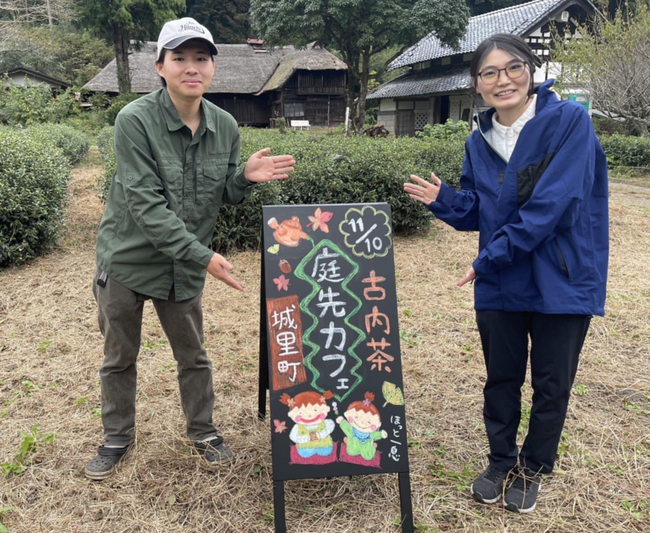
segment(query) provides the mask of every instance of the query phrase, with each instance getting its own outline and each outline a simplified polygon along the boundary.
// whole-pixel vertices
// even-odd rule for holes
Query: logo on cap
[[[198,25],[195,24],[191,22],[186,22],[188,23],[181,24],[179,27],[179,32],[190,31],[194,31],[198,33],[204,34],[205,32],[202,26]]]

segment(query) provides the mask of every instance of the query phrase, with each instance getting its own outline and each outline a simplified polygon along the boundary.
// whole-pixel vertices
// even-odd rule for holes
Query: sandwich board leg
[[[267,320],[266,313],[265,290],[264,253],[262,253],[261,272],[260,309],[260,333],[259,356],[259,393],[258,416],[259,420],[264,420],[266,415],[266,395],[269,388],[268,346],[267,341]]]
[[[274,481],[273,483],[274,503],[274,515],[275,533],[286,533],[285,499],[284,494],[284,481]]]
[[[413,533],[414,529],[412,510],[412,505],[410,485],[409,472],[398,473],[399,480],[400,500],[400,505],[402,525],[402,533]]]

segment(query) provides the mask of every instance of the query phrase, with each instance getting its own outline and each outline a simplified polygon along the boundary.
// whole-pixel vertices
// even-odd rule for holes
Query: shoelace
[[[501,471],[490,465],[487,470],[484,476],[487,479],[492,482],[496,483],[499,479],[503,477],[504,473]]]
[[[512,486],[525,492],[528,492],[534,483],[539,483],[539,476],[531,476],[520,470],[517,472],[515,480]]]

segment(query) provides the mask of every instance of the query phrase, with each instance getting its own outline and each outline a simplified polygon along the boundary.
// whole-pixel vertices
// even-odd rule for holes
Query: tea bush
[[[107,197],[113,175],[116,169],[116,165],[113,138],[114,127],[110,126],[106,126],[100,130],[96,139],[97,145],[101,155],[104,172],[100,179],[99,185],[100,197],[104,202]]]
[[[104,118],[107,125],[113,126],[116,118],[119,112],[124,107],[129,103],[139,98],[141,95],[133,93],[125,93],[119,95],[111,100],[111,104],[106,110],[104,114]]]
[[[282,136],[278,131],[241,128],[242,150],[241,159],[243,165],[251,154],[265,147],[270,147],[275,155],[292,154],[296,161],[295,171],[288,180],[255,187],[250,198],[238,206],[222,206],[213,241],[214,248],[223,252],[232,248],[253,249],[259,246],[262,205],[386,202],[391,205],[395,233],[409,233],[427,228],[431,219],[430,213],[403,193],[403,185],[411,173],[428,178],[432,171],[445,182],[453,186],[458,186],[464,153],[464,139],[460,135],[453,139],[423,138],[396,138],[374,139],[362,136],[352,137],[329,135],[315,135],[304,132]],[[105,198],[115,167],[111,130],[105,128],[98,138],[98,145],[104,158],[105,173],[102,189]]]
[[[62,152],[54,146],[34,138],[28,132],[12,130],[8,128],[0,128],[0,225],[0,268],[21,264],[40,255],[55,246],[59,232],[63,224],[64,212],[67,202],[67,188],[70,166]]]
[[[470,132],[468,123],[464,121],[455,122],[448,118],[444,124],[426,125],[424,126],[423,130],[415,132],[415,136],[419,138],[433,138],[439,140],[465,140],[468,136]]]
[[[27,84],[23,86],[17,86],[10,82],[2,81],[0,85],[0,124],[12,126],[28,126],[48,122],[60,122],[72,116],[80,115],[80,112],[74,89],[68,89],[54,97],[51,87],[37,84]]]
[[[75,164],[81,160],[87,153],[90,146],[90,142],[86,135],[70,126],[61,124],[44,123],[39,125],[31,126],[25,130],[31,137],[39,142],[52,144],[61,150],[71,164]]]

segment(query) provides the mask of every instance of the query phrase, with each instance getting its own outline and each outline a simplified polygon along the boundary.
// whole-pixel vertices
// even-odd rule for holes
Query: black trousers
[[[477,323],[482,343],[487,371],[487,378],[484,389],[484,418],[490,446],[489,462],[496,468],[506,471],[514,467],[519,457],[520,464],[536,472],[548,474],[552,471],[566,415],[569,397],[577,369],[579,356],[589,327],[591,315],[554,315],[525,312],[477,311]],[[519,454],[516,441],[521,415],[521,388],[525,379],[528,356],[528,342],[529,336],[533,395],[528,434]]]

